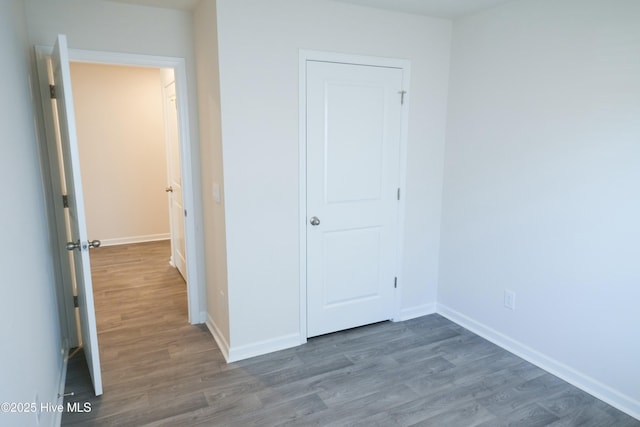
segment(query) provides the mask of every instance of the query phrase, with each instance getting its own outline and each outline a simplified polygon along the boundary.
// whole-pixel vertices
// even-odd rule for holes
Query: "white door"
[[[81,329],[84,352],[96,395],[102,395],[102,383],[98,343],[89,254],[89,248],[93,246],[100,246],[98,241],[89,241],[87,234],[82,188],[79,155],[74,112],[67,44],[65,35],[59,35],[52,54],[52,64],[55,88],[56,108],[64,168],[64,176],[66,183],[71,241],[66,248],[73,252],[71,269],[74,273],[77,287]]]
[[[398,199],[401,126],[401,97],[403,74],[402,69],[326,62],[307,61],[306,115],[307,173],[307,337],[314,336],[390,319],[393,315],[399,204]]]
[[[185,238],[184,217],[184,208],[183,204],[180,161],[180,152],[176,95],[175,80],[165,87],[165,116],[167,139],[168,183],[167,192],[169,196],[171,236],[172,256],[172,262],[185,279],[187,279],[186,270]]]

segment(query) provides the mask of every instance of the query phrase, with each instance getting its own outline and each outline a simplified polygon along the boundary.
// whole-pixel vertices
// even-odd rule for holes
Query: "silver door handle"
[[[80,250],[81,248],[80,241],[78,240],[75,242],[68,242],[65,246],[65,247],[68,251],[72,251],[76,249]]]
[[[173,192],[173,190],[172,186],[170,186],[166,188],[165,191],[166,192]]]
[[[98,240],[88,241],[86,245],[81,245],[80,240],[75,241],[77,242],[68,242],[65,246],[65,247],[68,251],[72,251],[76,249],[81,250],[82,250],[83,246],[85,250],[87,247],[92,248],[97,248],[101,246],[101,244],[100,240]]]
[[[315,216],[310,219],[310,224],[313,226],[317,226],[321,223],[320,222],[319,218],[315,217]]]

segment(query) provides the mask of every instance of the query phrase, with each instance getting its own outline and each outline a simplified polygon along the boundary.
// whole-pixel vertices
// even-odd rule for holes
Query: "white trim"
[[[394,307],[393,320],[401,319],[403,315],[401,311],[402,258],[403,254],[405,214],[406,213],[404,191],[406,187],[408,119],[409,104],[410,60],[336,53],[301,49],[299,53],[299,206],[299,255],[300,289],[299,318],[300,330],[298,344],[304,344],[307,340],[307,251],[306,220],[307,216],[306,207],[307,192],[306,175],[306,65],[307,61],[318,61],[395,68],[403,70],[403,83],[402,90],[407,91],[402,112],[400,147],[399,184],[401,191],[398,214],[396,270],[399,285],[394,294]]]
[[[395,321],[404,321],[428,315],[436,313],[436,303],[426,304],[402,309],[399,314],[399,318],[393,320]]]
[[[298,333],[295,333],[266,340],[237,347],[233,347],[229,348],[227,362],[231,363],[237,361],[278,351],[285,349],[299,346],[301,338]]]
[[[183,205],[188,214],[185,218],[185,241],[187,260],[187,271],[188,315],[190,324],[197,324],[202,323],[200,296],[205,294],[205,287],[198,274],[196,242],[199,237],[196,231],[195,200],[196,196],[193,182],[200,177],[194,175],[192,167],[191,148],[192,143],[189,126],[189,108],[186,63],[184,58],[89,50],[69,49],[69,61],[160,68],[174,68],[175,74],[177,101],[179,137],[180,141],[181,169],[183,188]],[[36,46],[36,51],[42,56],[51,52],[52,48]],[[43,97],[43,103],[48,91],[41,78],[41,89]],[[45,110],[44,121],[48,120]]]
[[[67,346],[63,346],[61,349],[62,361],[60,369],[60,372],[56,394],[50,401],[55,403],[57,405],[63,404],[64,398],[64,393],[66,382],[69,354],[69,350]],[[57,426],[61,426],[62,415],[62,411],[53,411],[54,413],[53,424],[51,425]],[[40,418],[42,415],[40,413]]]
[[[399,169],[399,179],[400,197],[398,213],[396,264],[396,274],[398,287],[395,290],[395,306],[394,319],[398,318],[402,319],[404,315],[402,311],[402,291],[404,284],[403,262],[404,256],[406,206],[407,156],[408,134],[409,104],[410,106],[410,61],[406,60],[402,60],[403,79],[402,86],[404,92],[404,105],[402,109],[401,126]]]
[[[141,243],[157,241],[168,240],[172,237],[169,233],[164,233],[162,234],[157,234],[137,236],[125,237],[120,238],[104,239],[101,240],[101,246],[105,247],[108,246],[113,246],[120,245]]]
[[[465,315],[442,304],[437,303],[437,313],[462,326],[493,343],[556,376],[616,408],[640,420],[640,403],[629,396],[625,395],[598,381],[503,334]]]
[[[392,68],[407,69],[410,65],[410,60],[392,58],[339,53],[304,49],[300,49],[299,54],[301,62],[310,61],[328,62],[359,65],[363,65]]]
[[[206,326],[213,336],[225,360],[230,363],[254,357],[289,348],[295,347],[300,345],[300,338],[298,334],[291,334],[246,345],[238,347],[232,348],[228,343],[221,332],[216,325],[211,316],[207,314]]]
[[[122,65],[155,68],[175,68],[184,64],[184,58],[138,54],[122,53],[118,52],[100,51],[76,49],[69,49],[69,56],[71,61],[76,62],[84,62],[96,64],[115,65],[113,64]]]
[[[300,257],[299,262],[300,282],[299,291],[300,297],[299,308],[300,340],[299,344],[303,344],[307,342],[307,265],[306,261],[307,235],[306,219],[307,215],[306,210],[306,191],[307,187],[306,176],[306,96],[306,66],[307,56],[306,51],[300,51],[299,56],[299,150],[299,253]]]
[[[208,313],[206,315],[206,325],[213,337],[226,361],[229,362],[229,345],[224,336],[221,332],[217,327],[215,323]]]

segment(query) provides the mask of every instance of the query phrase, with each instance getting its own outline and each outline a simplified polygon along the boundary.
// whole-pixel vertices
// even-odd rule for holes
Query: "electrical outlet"
[[[505,308],[512,310],[515,310],[515,303],[516,295],[514,291],[509,290],[505,289],[504,294],[504,304]]]

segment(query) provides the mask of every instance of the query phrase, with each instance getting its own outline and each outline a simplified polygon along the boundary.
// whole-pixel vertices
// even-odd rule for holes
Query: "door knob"
[[[65,247],[68,251],[72,251],[76,249],[80,250],[81,249],[80,242],[78,239],[76,242],[68,242],[65,246]]]
[[[173,190],[172,186],[170,186],[166,188],[165,191],[166,192],[173,192]]]
[[[72,251],[76,249],[80,250],[90,248],[97,248],[101,246],[101,244],[100,240],[98,240],[88,241],[87,244],[81,245],[80,240],[75,241],[77,242],[68,242],[65,246],[65,247],[68,251]]]
[[[314,216],[310,219],[310,223],[312,226],[316,226],[320,224],[320,219]]]

